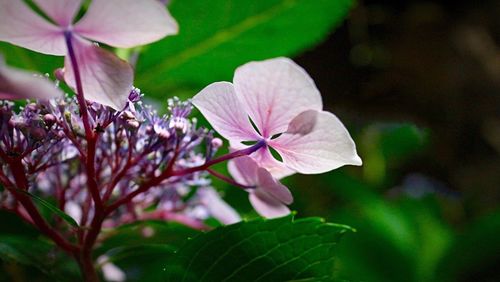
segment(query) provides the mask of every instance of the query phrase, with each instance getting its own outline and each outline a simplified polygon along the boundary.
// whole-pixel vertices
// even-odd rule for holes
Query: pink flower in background
[[[31,73],[6,66],[0,56],[0,99],[10,99],[8,100],[31,98],[46,99],[57,96],[62,96],[62,91],[51,82],[45,78]]]
[[[156,0],[93,0],[86,13],[77,23],[73,24],[75,17],[81,6],[83,0],[32,0],[55,24],[51,23],[35,13],[21,0],[0,1],[0,40],[38,52],[51,55],[64,56],[68,53],[67,44],[68,39],[72,43],[80,70],[84,92],[86,98],[117,109],[121,109],[125,106],[133,81],[133,71],[130,65],[113,54],[96,46],[90,40],[104,43],[114,47],[123,48],[128,48],[153,42],[169,35],[177,33],[178,29],[177,24],[162,4]],[[76,85],[70,59],[66,56],[65,63],[65,81],[74,89]]]
[[[290,204],[294,201],[289,189],[274,179],[270,173],[265,169],[261,167],[251,158],[247,156],[243,156],[232,160],[228,164],[229,171],[236,181],[244,185],[256,187],[251,189],[247,189],[250,201],[255,210],[261,215],[268,218],[272,218],[284,216],[290,213],[290,211],[286,205]]]
[[[299,66],[288,58],[276,58],[259,62],[250,62],[238,68],[235,73],[233,83],[219,82],[209,85],[193,98],[193,103],[202,113],[218,133],[230,141],[231,147],[235,149],[243,149],[249,147],[241,142],[246,141],[262,141],[266,144],[250,155],[261,166],[269,171],[277,179],[297,172],[307,174],[323,173],[348,164],[360,166],[362,162],[356,151],[355,145],[347,130],[336,116],[323,110],[321,95],[309,75]],[[281,157],[282,161],[276,159],[271,153],[269,147],[275,149]]]
[[[198,193],[200,197],[200,201],[205,207],[212,216],[222,223],[227,225],[236,223],[242,220],[237,212],[223,200],[219,194],[213,188],[209,187],[203,187],[198,189]]]

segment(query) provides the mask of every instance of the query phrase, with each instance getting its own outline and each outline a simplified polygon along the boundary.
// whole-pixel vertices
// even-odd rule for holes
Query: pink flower
[[[34,74],[6,66],[0,56],[0,99],[10,99],[8,100],[31,98],[36,98],[41,99],[54,97],[59,95],[62,96],[62,92],[51,82],[43,77],[34,75]]]
[[[81,6],[82,0],[32,0],[55,24],[51,23],[35,13],[21,0],[0,1],[0,40],[38,52],[51,55],[62,56],[67,55],[67,41],[70,40],[75,51],[82,79],[84,93],[86,98],[112,107],[116,109],[121,109],[125,106],[133,81],[133,70],[129,64],[121,60],[111,53],[94,45],[90,40],[101,42],[114,47],[128,48],[153,42],[171,34],[177,33],[178,28],[177,24],[162,4],[156,0],[93,0],[87,12],[77,23],[73,24],[75,17]],[[76,84],[69,56],[65,58],[65,82],[75,89]]]
[[[263,141],[267,144],[250,155],[259,165],[266,169],[277,179],[297,172],[307,174],[323,173],[348,164],[360,166],[362,162],[356,151],[355,145],[347,130],[336,116],[329,112],[323,111],[321,96],[313,81],[305,71],[288,58],[276,58],[259,62],[250,62],[237,69],[232,83],[226,82],[219,82],[209,85],[194,97],[192,102],[198,108],[219,134],[229,140],[232,148],[241,149],[248,147],[243,141]],[[278,160],[271,154],[270,147],[276,150],[283,160]]]
[[[231,160],[228,164],[229,171],[236,181],[241,184],[256,187],[252,189],[248,189],[250,202],[256,211],[261,215],[268,218],[282,217],[290,213],[290,211],[286,205],[293,203],[293,198],[288,188],[273,178],[269,171],[261,167],[251,158],[247,156],[244,156]]]

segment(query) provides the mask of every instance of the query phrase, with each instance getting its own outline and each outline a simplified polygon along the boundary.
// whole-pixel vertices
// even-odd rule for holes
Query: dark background
[[[500,192],[500,1],[359,1],[347,21],[321,44],[296,59],[313,77],[322,93],[327,107],[346,123],[353,134],[364,162],[363,169],[345,168],[322,177],[325,182],[306,176],[293,178],[300,183],[294,193],[315,200],[317,204],[298,207],[299,215],[323,215],[335,221],[350,224],[358,229],[358,233],[345,241],[339,267],[345,277],[369,281],[427,281],[431,280],[498,281],[500,261],[498,237],[491,232],[499,227],[498,207]],[[397,241],[413,238],[398,246]],[[413,129],[419,138],[410,137]],[[436,251],[430,256],[426,249]],[[316,185],[329,187],[317,189]]]

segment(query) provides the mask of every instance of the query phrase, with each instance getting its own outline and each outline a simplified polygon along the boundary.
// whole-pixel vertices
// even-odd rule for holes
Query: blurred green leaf
[[[240,223],[220,228],[198,236],[179,249],[174,260],[169,262],[167,266],[168,281],[283,281],[287,280],[314,281],[321,281],[330,280],[333,276],[333,265],[336,246],[343,234],[352,230],[350,227],[328,223],[319,218],[309,218],[293,220],[292,216],[271,220],[258,220]]]
[[[176,95],[181,96],[183,92],[192,95],[192,89],[196,90],[214,81],[230,80],[236,67],[251,60],[260,60],[280,56],[293,56],[323,39],[331,30],[343,20],[352,4],[352,0],[270,0],[264,1],[242,0],[237,1],[215,0],[208,1],[188,0],[175,0],[168,8],[180,24],[180,33],[145,48],[139,59],[137,70],[137,86],[144,90],[147,94],[160,97]]]
[[[55,214],[72,226],[78,228],[79,226],[77,222],[70,216],[60,209],[52,204],[41,198],[24,190],[18,189],[19,192],[27,195],[33,199],[33,200],[46,208],[51,212]]]
[[[0,42],[0,53],[4,58],[8,65],[14,66],[16,67],[34,71],[40,73],[45,73],[52,74],[55,69],[58,68],[63,67],[63,57],[59,57],[41,54],[19,47],[4,42]]]
[[[440,199],[435,195],[430,194],[426,197],[418,199],[409,198],[402,194],[397,194],[395,190],[385,196],[380,195],[370,186],[349,174],[347,170],[338,170],[324,175],[307,178],[307,187],[328,187],[330,192],[324,190],[319,192],[328,208],[335,208],[328,219],[344,223],[356,228],[358,232],[345,238],[339,246],[337,256],[338,278],[359,281],[435,281],[437,267],[449,249],[453,234],[448,224],[443,220]],[[336,202],[328,205],[328,197],[336,197]]]
[[[58,281],[80,281],[81,279],[78,267],[72,258],[61,252],[51,243],[30,237],[0,235],[0,260],[2,261],[11,262],[34,267],[49,277],[57,280]],[[36,278],[40,281],[40,276]]]
[[[132,247],[137,246],[141,246],[147,244],[167,244],[165,245],[180,247],[185,241],[187,239],[197,235],[201,232],[175,222],[152,221],[141,221],[121,226],[115,229],[107,230],[103,231],[103,241],[96,251],[97,256],[103,254],[110,250],[124,246]]]
[[[167,263],[177,248],[175,247],[164,244],[142,244],[140,245],[124,246],[113,249],[106,253],[108,260],[105,262],[110,262],[114,264],[124,271],[128,281],[165,281],[165,269]]]
[[[361,136],[360,145],[361,156],[363,157],[363,167],[365,179],[374,185],[379,185],[385,184],[390,172],[392,172],[391,168],[395,167],[406,161],[425,149],[427,144],[428,136],[427,132],[410,123],[379,123],[366,128]]]
[[[500,261],[500,239],[499,235],[500,225],[500,211],[497,211],[482,217],[466,228],[457,237],[446,257],[442,262],[437,272],[439,275],[439,281],[500,281],[499,263]]]

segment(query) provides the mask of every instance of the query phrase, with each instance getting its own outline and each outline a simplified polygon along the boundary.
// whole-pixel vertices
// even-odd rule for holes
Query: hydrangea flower
[[[238,68],[235,73],[233,83],[225,82],[217,82],[208,86],[193,98],[193,103],[202,113],[218,133],[230,141],[231,146],[236,149],[248,148],[244,141],[265,142],[265,146],[252,153],[251,157],[278,179],[296,172],[307,174],[323,173],[348,164],[360,166],[362,162],[356,151],[355,145],[347,130],[337,117],[331,113],[323,110],[321,95],[313,81],[305,71],[291,60],[286,58],[276,58],[259,62],[250,62]],[[276,149],[283,161],[274,158],[269,148]]]
[[[78,22],[73,23],[83,0],[32,0],[53,22],[49,22],[34,12],[21,0],[0,1],[0,40],[38,52],[51,55],[66,56],[65,63],[65,82],[72,87],[76,88],[75,76],[72,63],[67,52],[74,52],[76,57],[86,98],[114,108],[120,110],[125,106],[133,81],[133,70],[129,64],[117,58],[114,54],[96,46],[90,40],[104,43],[114,47],[123,48],[128,48],[153,42],[169,35],[177,33],[178,29],[177,24],[162,4],[156,0],[93,0],[84,16]]]
[[[0,55],[0,99],[9,99],[38,98],[42,99],[45,98],[49,98],[57,96],[62,96],[62,92],[52,83],[43,77],[5,65]]]

